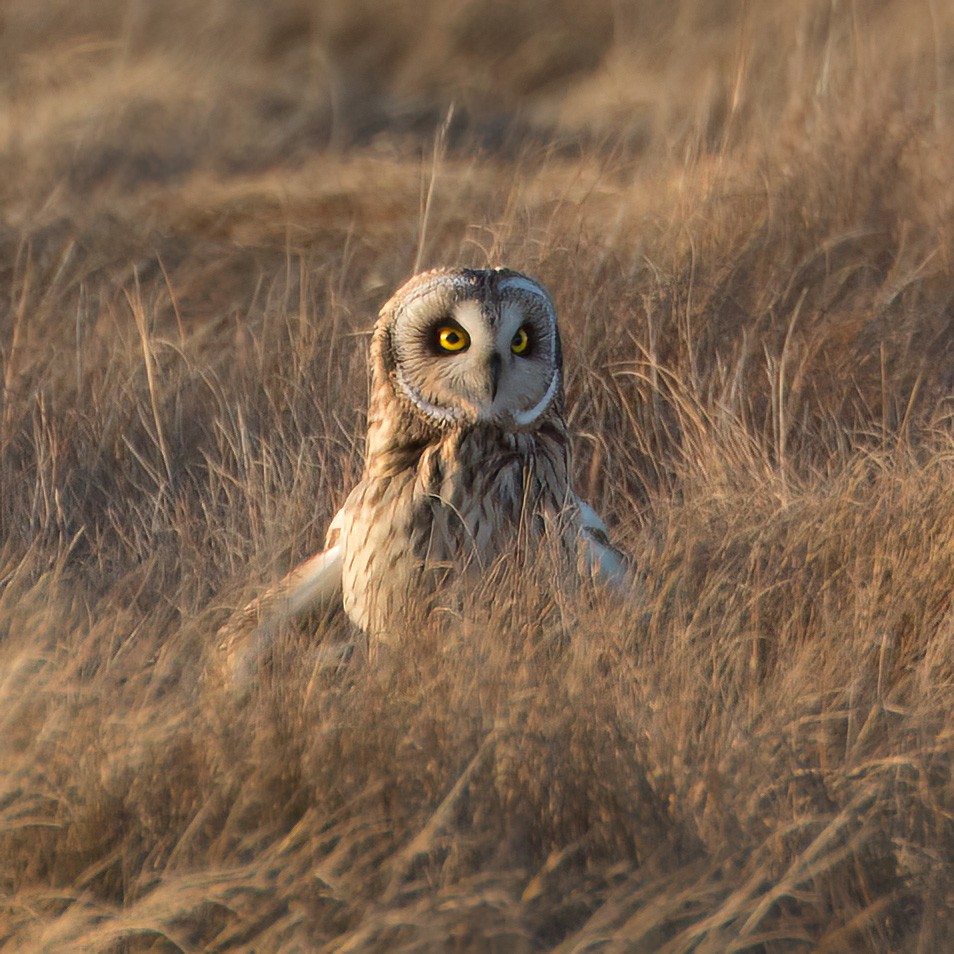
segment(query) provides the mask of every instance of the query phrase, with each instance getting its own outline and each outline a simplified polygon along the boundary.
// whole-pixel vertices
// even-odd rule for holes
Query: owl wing
[[[343,508],[335,516],[329,526],[324,549],[301,563],[242,609],[235,612],[217,634],[218,646],[230,682],[239,687],[247,685],[256,663],[270,646],[280,623],[308,610],[324,607],[330,609],[341,605],[342,579],[342,542]]]
[[[580,539],[584,564],[592,577],[620,588],[629,587],[633,581],[632,570],[624,554],[610,543],[608,529],[603,521],[592,507],[580,498],[575,498],[581,517]]]

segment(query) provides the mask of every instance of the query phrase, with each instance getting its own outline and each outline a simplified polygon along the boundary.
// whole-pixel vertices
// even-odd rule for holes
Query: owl
[[[394,643],[442,610],[452,610],[462,592],[480,587],[491,576],[511,578],[546,552],[551,556],[549,575],[571,589],[586,577],[621,585],[630,576],[626,560],[608,541],[606,528],[593,509],[576,496],[571,486],[570,441],[564,415],[561,342],[553,302],[541,283],[512,269],[441,268],[411,277],[384,306],[375,325],[370,348],[371,384],[364,473],[330,524],[323,550],[307,560],[238,613],[220,630],[220,647],[233,674],[247,676],[280,622],[316,606],[340,606],[372,646]]]

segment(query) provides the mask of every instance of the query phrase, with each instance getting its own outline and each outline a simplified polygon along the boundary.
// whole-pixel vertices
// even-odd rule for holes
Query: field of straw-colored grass
[[[709,0],[244,2],[8,0],[0,8],[0,949],[30,952],[560,951],[565,952],[941,952],[954,935],[954,9],[942,0],[766,3]],[[581,607],[568,637],[524,639],[504,625],[462,628],[451,646],[411,632],[390,667],[315,668],[313,646],[350,636],[342,618],[288,624],[247,699],[234,698],[213,678],[216,630],[231,612],[321,544],[325,527],[361,471],[369,331],[379,306],[417,266],[509,264],[548,285],[562,319],[577,489],[600,511],[646,581],[640,596]]]

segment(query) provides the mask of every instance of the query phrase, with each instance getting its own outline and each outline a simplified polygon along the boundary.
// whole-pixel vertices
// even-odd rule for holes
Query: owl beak
[[[502,362],[500,354],[495,351],[491,354],[488,362],[489,380],[490,402],[492,405],[495,400],[497,394],[502,368]]]

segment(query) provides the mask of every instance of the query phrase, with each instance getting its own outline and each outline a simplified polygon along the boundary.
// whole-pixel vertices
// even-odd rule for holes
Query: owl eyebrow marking
[[[445,327],[453,328],[468,334],[467,329],[450,313],[444,313],[435,319],[428,327],[427,335],[431,335],[436,331]]]
[[[415,287],[400,304],[395,313],[395,317],[404,313],[408,307],[441,286],[450,286],[458,296],[469,287],[467,283],[456,276],[439,275]]]

